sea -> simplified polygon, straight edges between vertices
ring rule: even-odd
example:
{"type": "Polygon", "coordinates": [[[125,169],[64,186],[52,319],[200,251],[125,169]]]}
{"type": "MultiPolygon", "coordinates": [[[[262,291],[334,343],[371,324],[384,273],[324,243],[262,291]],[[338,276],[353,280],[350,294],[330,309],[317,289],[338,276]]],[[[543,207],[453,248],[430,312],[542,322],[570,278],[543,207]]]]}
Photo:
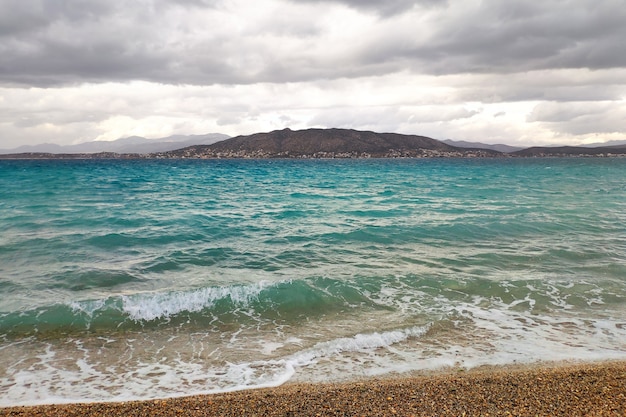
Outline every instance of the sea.
{"type": "Polygon", "coordinates": [[[445,370],[456,372],[482,366],[626,359],[626,158],[524,158],[434,159],[277,160],[0,160],[0,406],[163,398],[277,386],[289,382],[340,382],[445,370]]]}

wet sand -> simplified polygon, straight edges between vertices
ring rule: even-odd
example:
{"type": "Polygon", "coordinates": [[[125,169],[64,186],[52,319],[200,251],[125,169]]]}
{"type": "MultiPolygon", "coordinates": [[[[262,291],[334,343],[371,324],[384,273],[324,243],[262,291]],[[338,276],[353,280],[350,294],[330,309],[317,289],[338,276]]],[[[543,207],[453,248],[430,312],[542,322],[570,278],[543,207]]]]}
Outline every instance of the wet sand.
{"type": "Polygon", "coordinates": [[[171,416],[466,416],[626,416],[626,361],[583,364],[566,364],[519,367],[498,367],[465,371],[448,371],[429,374],[366,380],[342,384],[289,384],[276,388],[251,390],[232,393],[187,397],[171,399],[117,403],[97,403],[4,408],[0,409],[0,416],[148,416],[152,417],[171,416]]]}

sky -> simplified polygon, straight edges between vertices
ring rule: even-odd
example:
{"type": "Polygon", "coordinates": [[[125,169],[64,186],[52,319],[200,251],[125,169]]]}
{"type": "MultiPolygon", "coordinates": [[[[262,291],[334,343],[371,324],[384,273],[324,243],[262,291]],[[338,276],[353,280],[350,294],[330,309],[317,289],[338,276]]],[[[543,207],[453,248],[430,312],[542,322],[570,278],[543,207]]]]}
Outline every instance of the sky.
{"type": "Polygon", "coordinates": [[[296,129],[332,127],[423,135],[442,140],[449,139],[523,146],[577,144],[626,139],[626,0],[359,0],[0,0],[0,149],[40,143],[73,144],[94,140],[111,140],[136,135],[154,139],[176,134],[222,133],[233,136],[286,128],[296,129]]]}

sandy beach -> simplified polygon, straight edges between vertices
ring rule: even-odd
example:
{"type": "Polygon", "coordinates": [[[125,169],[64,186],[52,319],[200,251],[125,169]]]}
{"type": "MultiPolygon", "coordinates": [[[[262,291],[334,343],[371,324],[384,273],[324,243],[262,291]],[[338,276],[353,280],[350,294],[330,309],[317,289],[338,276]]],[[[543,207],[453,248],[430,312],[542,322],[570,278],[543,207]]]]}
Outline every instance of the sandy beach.
{"type": "Polygon", "coordinates": [[[491,368],[466,371],[458,370],[428,374],[366,380],[342,384],[288,384],[277,388],[252,390],[231,393],[134,402],[73,404],[6,408],[0,409],[0,416],[178,416],[445,416],[507,415],[520,416],[626,416],[626,361],[583,364],[557,364],[491,368]]]}

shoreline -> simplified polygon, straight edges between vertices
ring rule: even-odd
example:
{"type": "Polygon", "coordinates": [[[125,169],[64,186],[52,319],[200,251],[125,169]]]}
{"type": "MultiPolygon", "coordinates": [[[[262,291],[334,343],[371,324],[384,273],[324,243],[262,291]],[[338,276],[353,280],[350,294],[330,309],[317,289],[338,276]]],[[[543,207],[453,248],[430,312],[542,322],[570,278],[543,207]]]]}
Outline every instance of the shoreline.
{"type": "Polygon", "coordinates": [[[599,362],[567,362],[518,365],[488,366],[465,371],[448,369],[417,374],[387,376],[342,383],[288,383],[278,387],[255,389],[225,393],[140,401],[41,405],[0,408],[0,416],[153,416],[158,417],[181,416],[348,416],[495,415],[515,415],[626,416],[626,360],[599,362]]]}

